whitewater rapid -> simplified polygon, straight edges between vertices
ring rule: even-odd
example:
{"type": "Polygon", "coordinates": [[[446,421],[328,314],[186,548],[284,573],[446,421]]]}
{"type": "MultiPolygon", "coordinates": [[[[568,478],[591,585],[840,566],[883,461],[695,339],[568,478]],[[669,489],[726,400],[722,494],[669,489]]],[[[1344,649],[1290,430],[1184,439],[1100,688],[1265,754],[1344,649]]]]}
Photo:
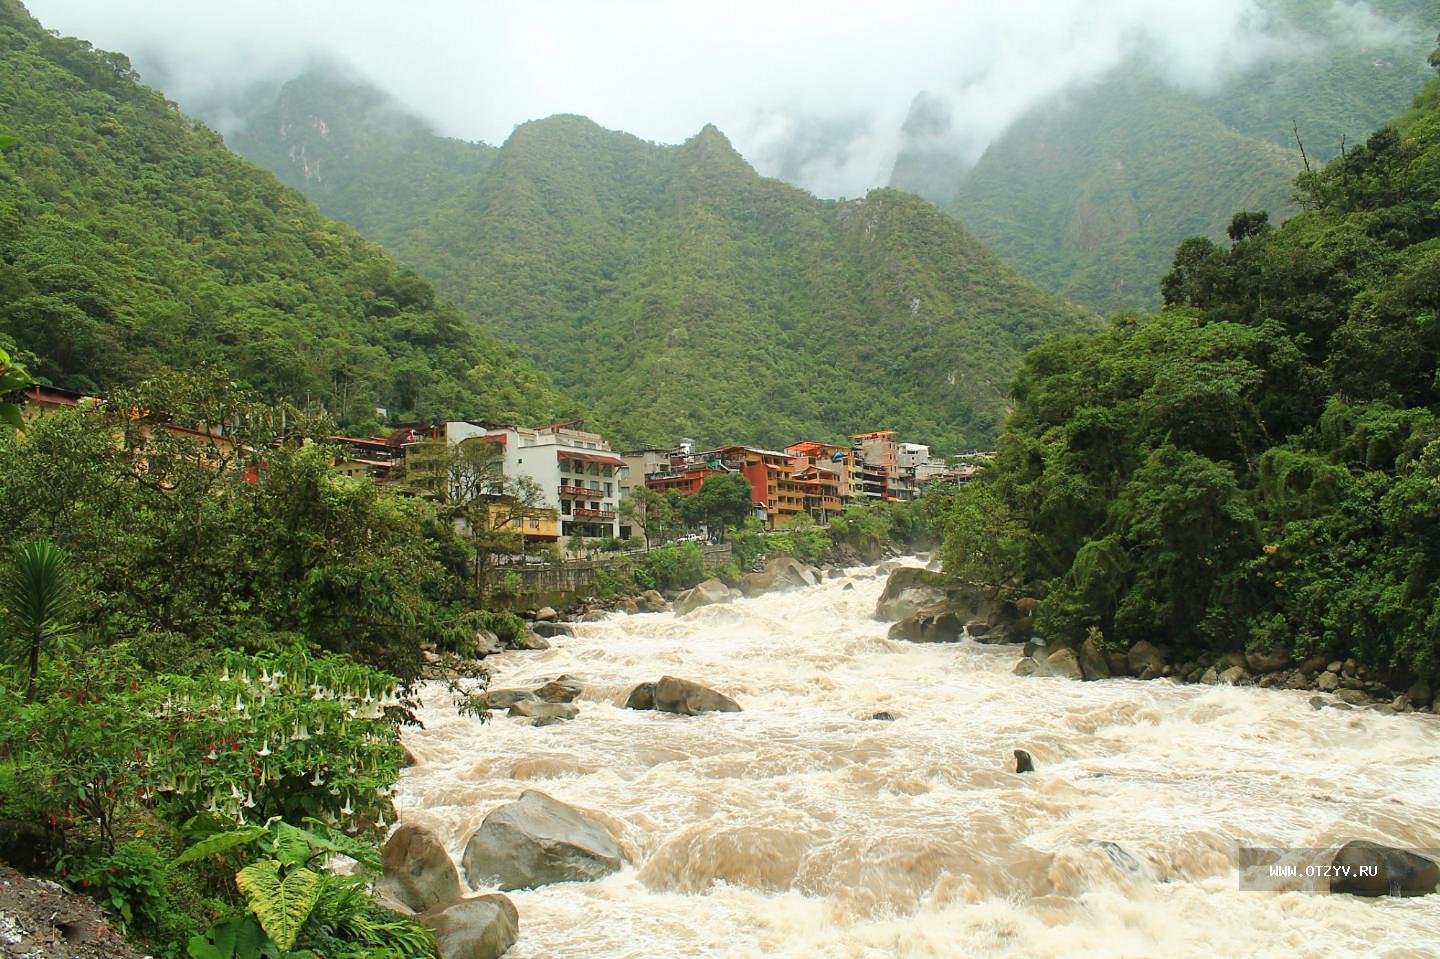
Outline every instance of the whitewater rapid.
{"type": "Polygon", "coordinates": [[[882,959],[1105,957],[1373,956],[1400,959],[1440,956],[1440,897],[1374,900],[1298,892],[1238,892],[1236,845],[1326,847],[1354,838],[1419,848],[1440,846],[1440,717],[1310,708],[1310,693],[1118,680],[1089,683],[1013,676],[1016,648],[891,642],[871,614],[885,578],[860,568],[814,588],[701,608],[689,614],[620,615],[582,625],[548,650],[491,657],[492,688],[529,687],[569,672],[587,683],[577,720],[539,729],[500,713],[484,724],[457,716],[443,692],[434,691],[405,742],[418,759],[396,790],[400,818],[436,829],[456,859],[487,812],[533,788],[593,813],[612,829],[631,863],[605,880],[509,893],[520,912],[520,938],[506,959],[882,959]],[[631,685],[668,674],[696,680],[737,698],[745,712],[684,717],[617,707],[631,685]],[[1038,771],[1014,774],[1015,748],[1030,751],[1038,771]],[[892,723],[868,718],[880,710],[897,716],[892,723]]]}

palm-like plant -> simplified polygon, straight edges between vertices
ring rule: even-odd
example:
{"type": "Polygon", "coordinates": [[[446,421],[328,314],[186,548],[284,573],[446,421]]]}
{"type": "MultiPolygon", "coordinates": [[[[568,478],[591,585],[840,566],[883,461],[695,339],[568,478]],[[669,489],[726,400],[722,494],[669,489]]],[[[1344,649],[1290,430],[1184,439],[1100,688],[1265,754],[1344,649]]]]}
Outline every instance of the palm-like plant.
{"type": "Polygon", "coordinates": [[[27,656],[29,677],[25,702],[30,702],[34,699],[41,647],[68,638],[73,630],[67,616],[75,603],[75,592],[70,577],[67,556],[63,550],[48,539],[40,539],[18,546],[0,584],[0,603],[5,609],[5,631],[27,656]]]}

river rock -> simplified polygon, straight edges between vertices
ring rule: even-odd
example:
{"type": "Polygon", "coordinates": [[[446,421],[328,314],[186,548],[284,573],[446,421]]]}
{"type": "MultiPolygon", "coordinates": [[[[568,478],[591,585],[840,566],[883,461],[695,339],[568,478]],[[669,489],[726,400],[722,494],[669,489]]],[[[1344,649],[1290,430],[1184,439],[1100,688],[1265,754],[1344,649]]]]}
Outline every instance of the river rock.
{"type": "Polygon", "coordinates": [[[1039,662],[1034,675],[1039,676],[1051,676],[1077,680],[1083,680],[1083,671],[1079,659],[1074,650],[1066,648],[1058,650],[1039,662]]]}
{"type": "Polygon", "coordinates": [[[1432,690],[1430,684],[1423,679],[1418,679],[1409,687],[1403,695],[1409,704],[1416,709],[1423,709],[1432,702],[1432,690]]]}
{"type": "Polygon", "coordinates": [[[889,639],[915,642],[958,642],[964,634],[965,627],[957,614],[942,605],[919,611],[893,624],[887,634],[889,639]]]}
{"type": "Polygon", "coordinates": [[[381,857],[382,875],[376,886],[376,891],[396,900],[415,912],[423,912],[438,904],[458,898],[462,893],[457,870],[437,835],[427,828],[412,824],[403,824],[392,834],[383,847],[381,857]]]}
{"type": "Polygon", "coordinates": [[[1251,677],[1244,667],[1238,666],[1232,666],[1223,671],[1217,678],[1219,684],[1235,686],[1245,684],[1250,681],[1251,677]]]}
{"type": "Polygon", "coordinates": [[[535,692],[535,696],[539,699],[549,703],[570,703],[579,697],[583,691],[583,682],[572,676],[564,675],[539,687],[535,692]]]}
{"type": "Polygon", "coordinates": [[[874,721],[893,722],[897,717],[889,711],[877,711],[868,718],[874,721]]]}
{"type": "Polygon", "coordinates": [[[847,591],[855,589],[855,584],[852,582],[847,582],[841,587],[842,591],[847,591]]]}
{"type": "Polygon", "coordinates": [[[702,606],[727,602],[732,599],[731,589],[723,582],[716,578],[711,578],[680,594],[675,601],[674,608],[677,615],[685,615],[702,606]]]}
{"type": "Polygon", "coordinates": [[[662,594],[652,589],[644,591],[636,601],[640,610],[644,612],[656,613],[665,611],[670,607],[662,594]]]}
{"type": "Polygon", "coordinates": [[[1021,749],[1017,749],[1013,751],[1016,764],[1016,772],[1020,774],[1031,772],[1035,769],[1031,755],[1025,750],[1021,749]]]}
{"type": "Polygon", "coordinates": [[[1163,655],[1158,647],[1146,640],[1140,640],[1131,647],[1127,654],[1127,666],[1130,673],[1138,678],[1147,680],[1156,678],[1162,675],[1165,663],[1163,655]]]}
{"type": "Polygon", "coordinates": [[[637,601],[632,597],[626,597],[620,601],[619,607],[625,614],[630,615],[638,614],[641,610],[637,601]]]}
{"type": "Polygon", "coordinates": [[[1419,854],[1366,841],[1352,841],[1343,845],[1331,860],[1330,892],[1369,897],[1392,896],[1418,896],[1436,893],[1440,883],[1440,863],[1419,854]],[[1337,877],[1334,872],[1349,873],[1337,877]]]}
{"type": "Polygon", "coordinates": [[[481,629],[475,632],[472,638],[472,655],[478,658],[498,654],[504,651],[504,645],[498,636],[493,631],[481,629]]]}
{"type": "Polygon", "coordinates": [[[819,577],[814,570],[793,557],[781,555],[769,558],[761,570],[747,573],[740,580],[740,590],[747,597],[757,596],[773,590],[796,588],[819,585],[819,577]]]}
{"type": "Polygon", "coordinates": [[[553,607],[547,606],[537,611],[534,616],[534,620],[538,622],[552,622],[558,620],[558,613],[553,607]]]}
{"type": "Polygon", "coordinates": [[[434,933],[440,959],[499,959],[517,940],[519,927],[517,910],[508,897],[497,893],[452,900],[438,905],[419,916],[419,921],[434,933]]]}
{"type": "Polygon", "coordinates": [[[550,621],[537,621],[532,623],[530,629],[533,634],[544,639],[551,639],[559,637],[574,637],[575,633],[573,627],[567,624],[550,621]]]}
{"type": "Polygon", "coordinates": [[[1301,662],[1297,667],[1300,672],[1307,677],[1312,677],[1321,672],[1325,671],[1327,664],[1327,657],[1323,655],[1316,655],[1308,658],[1301,662]]]}
{"type": "Polygon", "coordinates": [[[1255,651],[1250,651],[1245,654],[1245,666],[1250,673],[1255,674],[1273,673],[1285,669],[1292,664],[1292,656],[1289,650],[1283,647],[1274,647],[1268,651],[1263,652],[1255,651]]]}
{"type": "Polygon", "coordinates": [[[654,710],[690,716],[709,711],[738,712],[742,709],[733,699],[712,689],[691,681],[665,675],[656,683],[653,695],[654,710]]]}
{"type": "Polygon", "coordinates": [[[1339,688],[1340,684],[1340,678],[1336,672],[1326,670],[1319,675],[1316,681],[1316,688],[1324,692],[1333,692],[1339,688]]]}
{"type": "Polygon", "coordinates": [[[946,598],[942,580],[937,574],[915,567],[904,567],[891,572],[876,607],[874,618],[883,621],[902,620],[922,610],[943,604],[946,598]]]}
{"type": "Polygon", "coordinates": [[[631,689],[624,704],[624,708],[636,710],[651,710],[655,709],[654,700],[656,682],[644,682],[631,689]]]}
{"type": "Polygon", "coordinates": [[[462,862],[471,887],[494,885],[503,890],[527,889],[558,882],[596,880],[619,870],[622,858],[618,844],[602,824],[586,814],[537,790],[526,790],[518,800],[492,810],[466,844],[462,862]]]}
{"type": "Polygon", "coordinates": [[[571,703],[565,702],[544,702],[536,701],[518,701],[509,708],[509,716],[535,719],[542,718],[554,718],[566,720],[575,718],[578,714],[578,708],[571,703]]]}
{"type": "Polygon", "coordinates": [[[1093,636],[1086,638],[1081,647],[1078,658],[1083,678],[1088,681],[1110,678],[1112,676],[1108,660],[1099,642],[1093,636]]]}
{"type": "Polygon", "coordinates": [[[1035,659],[1028,656],[1025,656],[1018,660],[1012,672],[1017,676],[1026,677],[1035,675],[1038,669],[1038,663],[1035,659]]]}
{"type": "Polygon", "coordinates": [[[550,649],[551,645],[549,641],[528,628],[511,640],[510,647],[517,650],[528,650],[532,651],[550,649]]]}
{"type": "Polygon", "coordinates": [[[484,708],[491,710],[507,709],[517,703],[523,701],[528,701],[538,699],[533,691],[514,689],[499,689],[487,691],[481,698],[481,703],[484,708]]]}

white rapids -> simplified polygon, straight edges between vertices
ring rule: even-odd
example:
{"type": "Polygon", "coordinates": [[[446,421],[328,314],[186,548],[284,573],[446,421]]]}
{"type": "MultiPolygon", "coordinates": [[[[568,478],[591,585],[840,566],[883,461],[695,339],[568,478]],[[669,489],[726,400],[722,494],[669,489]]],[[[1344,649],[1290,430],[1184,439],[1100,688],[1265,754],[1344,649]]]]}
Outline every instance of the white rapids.
{"type": "Polygon", "coordinates": [[[1440,897],[1373,900],[1310,893],[1237,891],[1237,845],[1323,847],[1358,838],[1407,847],[1440,847],[1440,717],[1310,708],[1307,693],[1118,680],[1089,683],[1015,677],[1016,648],[891,642],[871,613],[885,578],[859,568],[853,578],[674,615],[611,616],[544,650],[492,656],[493,688],[530,686],[569,672],[587,682],[576,721],[540,728],[499,713],[486,724],[458,717],[439,690],[404,739],[418,760],[396,790],[400,818],[436,828],[456,857],[488,811],[532,788],[594,813],[614,831],[631,864],[605,880],[510,893],[521,914],[520,938],[506,959],[882,959],[1105,957],[1373,956],[1400,959],[1440,956],[1440,897]],[[683,717],[616,706],[631,685],[667,674],[693,679],[737,698],[745,712],[683,717]],[[1015,748],[1031,752],[1037,772],[1014,774],[1015,748]],[[899,717],[891,723],[868,718],[882,709],[899,717]]]}

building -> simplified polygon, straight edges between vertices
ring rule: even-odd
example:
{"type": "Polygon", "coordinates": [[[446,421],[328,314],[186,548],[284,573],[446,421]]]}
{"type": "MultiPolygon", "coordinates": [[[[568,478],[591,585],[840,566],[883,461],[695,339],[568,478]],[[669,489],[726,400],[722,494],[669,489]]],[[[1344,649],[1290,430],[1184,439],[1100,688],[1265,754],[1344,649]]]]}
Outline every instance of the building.
{"type": "Polygon", "coordinates": [[[626,465],[600,434],[582,430],[580,420],[531,427],[451,421],[443,425],[443,437],[449,446],[479,441],[497,445],[496,462],[502,474],[509,479],[527,479],[537,485],[541,507],[554,510],[558,526],[547,534],[544,525],[524,531],[529,539],[551,539],[578,534],[588,537],[620,537],[619,508],[622,482],[626,465]]]}
{"type": "Polygon", "coordinates": [[[797,479],[806,484],[806,509],[817,521],[823,523],[843,511],[846,505],[859,496],[860,473],[855,467],[855,456],[852,449],[818,442],[802,441],[787,447],[785,452],[794,458],[797,479]]]}
{"type": "Polygon", "coordinates": [[[877,431],[852,435],[852,449],[859,468],[861,497],[875,500],[890,501],[895,499],[899,476],[899,444],[895,441],[895,431],[877,431]]]}
{"type": "Polygon", "coordinates": [[[404,463],[405,453],[403,445],[392,445],[390,438],[372,437],[367,439],[339,436],[333,436],[329,438],[341,448],[335,467],[336,471],[344,475],[370,479],[376,482],[383,482],[388,479],[393,469],[404,463]]]}

